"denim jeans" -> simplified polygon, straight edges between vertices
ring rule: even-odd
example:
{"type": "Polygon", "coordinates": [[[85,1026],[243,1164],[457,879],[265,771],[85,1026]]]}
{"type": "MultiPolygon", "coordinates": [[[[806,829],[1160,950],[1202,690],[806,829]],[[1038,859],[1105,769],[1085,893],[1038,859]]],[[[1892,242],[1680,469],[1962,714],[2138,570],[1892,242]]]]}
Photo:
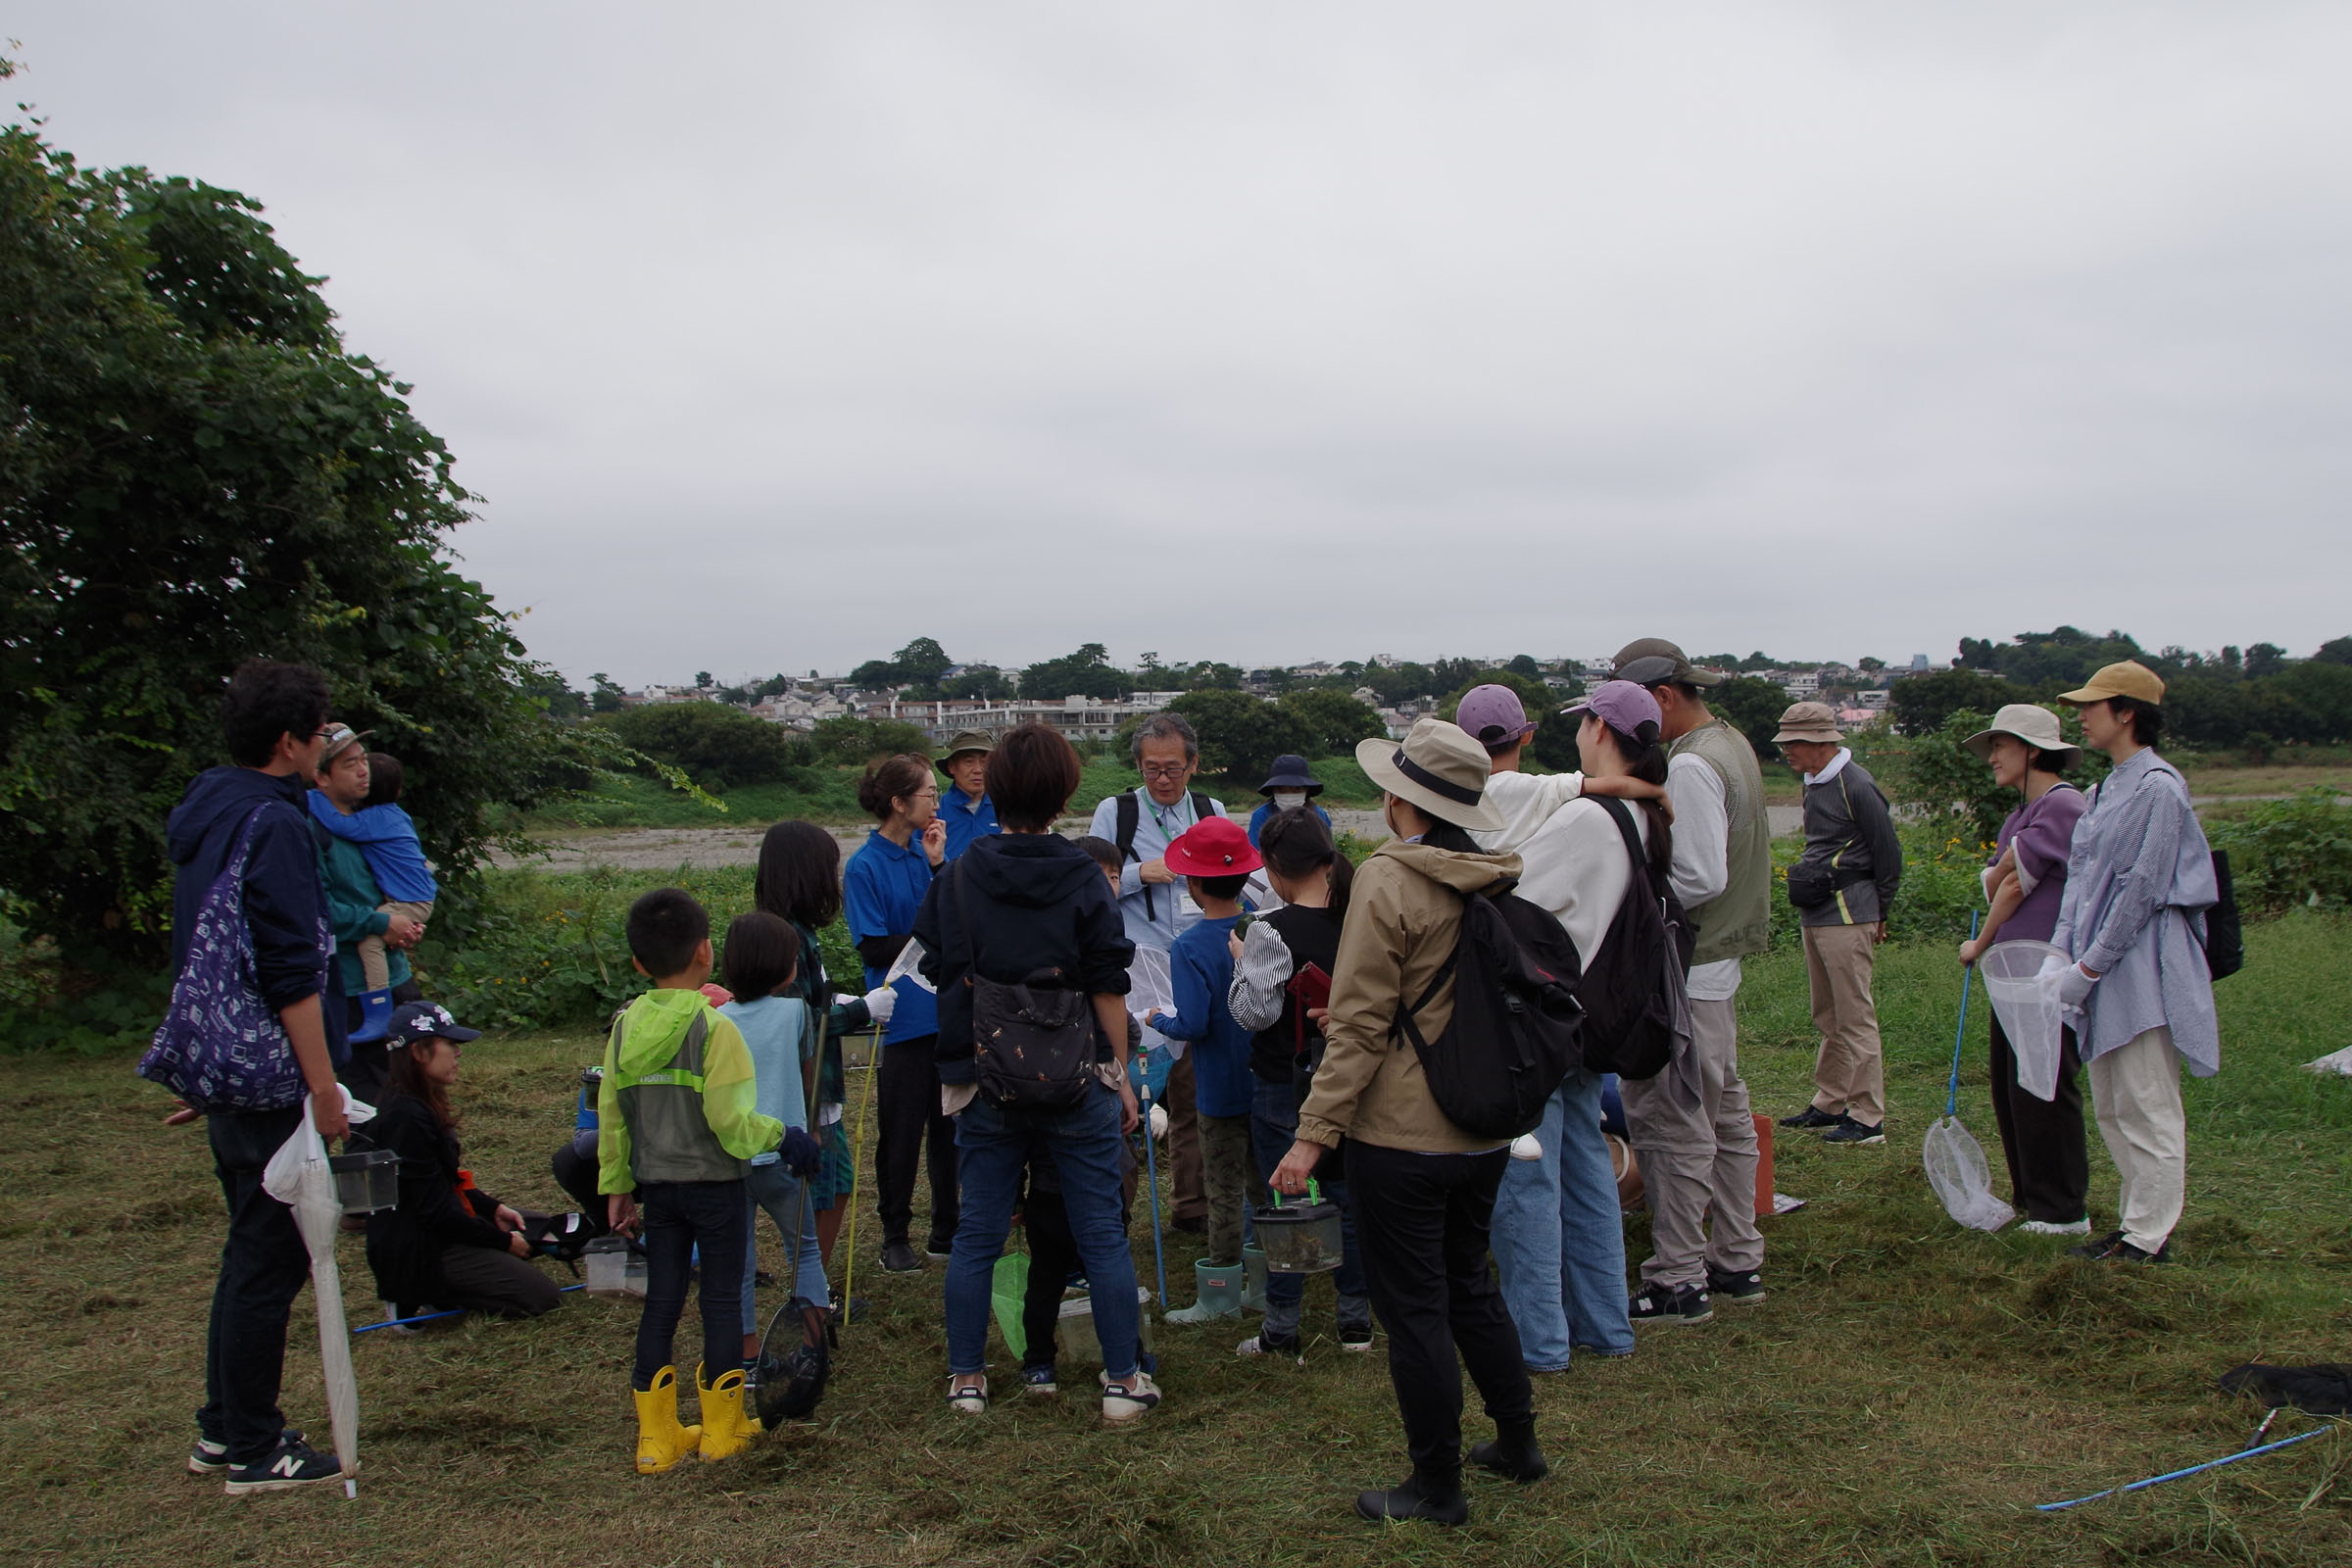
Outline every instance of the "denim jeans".
{"type": "Polygon", "coordinates": [[[710,1381],[741,1366],[743,1323],[741,1271],[745,1266],[749,1208],[742,1180],[643,1184],[639,1190],[640,1221],[648,1262],[646,1295],[635,1346],[633,1388],[644,1392],[662,1368],[672,1364],[673,1344],[699,1255],[704,1378],[710,1381]]]}
{"type": "Polygon", "coordinates": [[[261,1186],[266,1163],[303,1123],[300,1106],[271,1111],[211,1113],[207,1119],[209,1139],[229,1217],[208,1330],[206,1404],[197,1412],[200,1434],[225,1446],[233,1462],[259,1461],[276,1448],[285,1423],[277,1404],[291,1303],[310,1277],[310,1254],[289,1206],[269,1196],[261,1186]]]}
{"type": "Polygon", "coordinates": [[[1060,1112],[1006,1111],[976,1097],[956,1119],[962,1205],[944,1286],[950,1373],[984,1372],[995,1264],[1003,1252],[1033,1141],[1045,1145],[1058,1173],[1068,1224],[1088,1280],[1095,1327],[1104,1352],[1104,1371],[1115,1380],[1137,1370],[1139,1308],[1133,1259],[1120,1216],[1120,1099],[1111,1089],[1091,1086],[1079,1104],[1060,1112]]]}
{"type": "MultiPolygon", "coordinates": [[[[1334,1279],[1338,1295],[1337,1318],[1340,1329],[1370,1329],[1371,1309],[1346,1180],[1317,1174],[1318,1187],[1324,1199],[1341,1206],[1344,1260],[1334,1279]]],[[[1298,1095],[1290,1083],[1255,1082],[1250,1121],[1252,1151],[1261,1180],[1267,1180],[1296,1140],[1298,1095]]],[[[1275,1339],[1296,1339],[1301,1314],[1305,1276],[1268,1271],[1264,1331],[1275,1339]]]]}
{"type": "Polygon", "coordinates": [[[797,1235],[797,1266],[793,1278],[793,1293],[822,1307],[829,1301],[830,1293],[816,1232],[813,1198],[804,1208],[802,1183],[779,1162],[751,1165],[747,1174],[746,1255],[742,1294],[744,1334],[760,1333],[764,1326],[758,1321],[755,1295],[757,1267],[757,1212],[764,1210],[777,1227],[788,1254],[794,1253],[797,1235]]]}
{"type": "Polygon", "coordinates": [[[1492,1221],[1492,1246],[1507,1307],[1518,1331],[1528,1367],[1542,1372],[1564,1369],[1576,1346],[1609,1353],[1629,1352],[1636,1343],[1629,1319],[1623,1226],[1614,1171],[1599,1126],[1601,1077],[1574,1069],[1548,1102],[1535,1135],[1544,1149],[1539,1160],[1510,1159],[1497,1192],[1492,1221]]]}

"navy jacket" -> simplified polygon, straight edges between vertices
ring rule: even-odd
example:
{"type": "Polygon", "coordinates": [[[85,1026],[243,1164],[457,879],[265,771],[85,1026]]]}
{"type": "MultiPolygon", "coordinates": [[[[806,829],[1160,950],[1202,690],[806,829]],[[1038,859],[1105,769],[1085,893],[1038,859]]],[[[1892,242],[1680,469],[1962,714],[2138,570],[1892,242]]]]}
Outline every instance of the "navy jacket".
{"type": "Polygon", "coordinates": [[[226,864],[244,821],[258,806],[264,809],[251,843],[244,886],[244,906],[254,951],[258,990],[267,1005],[278,1010],[325,990],[327,950],[323,889],[301,779],[221,765],[193,778],[168,822],[168,847],[174,868],[174,971],[186,961],[187,944],[206,894],[226,864]]]}
{"type": "Polygon", "coordinates": [[[1009,834],[978,838],[935,878],[914,923],[913,936],[925,949],[920,971],[938,987],[937,1059],[943,1083],[971,1083],[976,1075],[966,974],[976,966],[968,933],[980,933],[977,968],[982,978],[1017,984],[1039,969],[1059,968],[1069,984],[1090,994],[1127,994],[1134,948],[1102,867],[1072,841],[1055,834],[1009,834]]]}

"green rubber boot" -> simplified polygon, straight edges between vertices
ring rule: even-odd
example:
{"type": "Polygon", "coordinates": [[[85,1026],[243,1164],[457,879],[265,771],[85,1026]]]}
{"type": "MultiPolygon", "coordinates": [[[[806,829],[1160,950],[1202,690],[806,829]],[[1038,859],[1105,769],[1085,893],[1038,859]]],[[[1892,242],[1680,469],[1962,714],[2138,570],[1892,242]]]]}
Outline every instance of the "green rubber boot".
{"type": "Polygon", "coordinates": [[[1195,1263],[1197,1299],[1193,1306],[1168,1312],[1164,1320],[1172,1324],[1195,1325],[1240,1315],[1243,1269],[1239,1263],[1219,1265],[1203,1260],[1195,1263]]]}
{"type": "Polygon", "coordinates": [[[1262,1249],[1252,1245],[1244,1247],[1243,1255],[1244,1284],[1239,1303],[1244,1310],[1263,1313],[1267,1307],[1267,1262],[1262,1249]]]}

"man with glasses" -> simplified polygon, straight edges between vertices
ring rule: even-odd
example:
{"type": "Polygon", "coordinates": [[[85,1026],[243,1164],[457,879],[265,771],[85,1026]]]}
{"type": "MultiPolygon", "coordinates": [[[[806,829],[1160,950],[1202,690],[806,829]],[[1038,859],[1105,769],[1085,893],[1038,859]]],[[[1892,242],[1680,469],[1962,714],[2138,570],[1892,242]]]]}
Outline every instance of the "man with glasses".
{"type": "MultiPolygon", "coordinates": [[[[1133,735],[1132,755],[1144,781],[1140,788],[1104,799],[1094,813],[1089,832],[1117,846],[1121,858],[1119,901],[1127,937],[1139,948],[1166,953],[1177,935],[1202,918],[1180,878],[1168,870],[1164,858],[1168,845],[1206,815],[1228,816],[1224,804],[1189,787],[1199,764],[1197,733],[1181,714],[1163,711],[1145,717],[1133,735]]],[[[1188,1054],[1171,1072],[1161,1099],[1169,1116],[1169,1152],[1173,1168],[1173,1226],[1194,1234],[1205,1233],[1207,1215],[1195,1098],[1193,1065],[1188,1054]]]]}

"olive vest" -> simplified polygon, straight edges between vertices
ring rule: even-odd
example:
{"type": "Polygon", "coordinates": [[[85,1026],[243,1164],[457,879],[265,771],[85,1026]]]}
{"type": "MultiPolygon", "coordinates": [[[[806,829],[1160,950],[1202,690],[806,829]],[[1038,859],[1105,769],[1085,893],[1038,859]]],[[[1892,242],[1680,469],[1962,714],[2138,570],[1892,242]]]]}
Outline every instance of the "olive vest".
{"type": "MultiPolygon", "coordinates": [[[[744,1180],[749,1165],[724,1150],[706,1119],[703,1101],[703,1057],[709,1032],[709,1008],[694,1016],[675,1054],[662,1068],[633,1076],[614,1066],[615,1091],[629,1136],[631,1175],[639,1184],[744,1180]]],[[[617,1065],[626,1013],[613,1021],[611,1057],[617,1065]]]]}
{"type": "Polygon", "coordinates": [[[1723,783],[1728,825],[1726,888],[1717,897],[1689,910],[1697,930],[1693,966],[1760,953],[1767,947],[1772,880],[1770,834],[1759,766],[1752,746],[1739,730],[1718,719],[1679,737],[1671,746],[1671,755],[1694,754],[1714,769],[1723,783]]]}

